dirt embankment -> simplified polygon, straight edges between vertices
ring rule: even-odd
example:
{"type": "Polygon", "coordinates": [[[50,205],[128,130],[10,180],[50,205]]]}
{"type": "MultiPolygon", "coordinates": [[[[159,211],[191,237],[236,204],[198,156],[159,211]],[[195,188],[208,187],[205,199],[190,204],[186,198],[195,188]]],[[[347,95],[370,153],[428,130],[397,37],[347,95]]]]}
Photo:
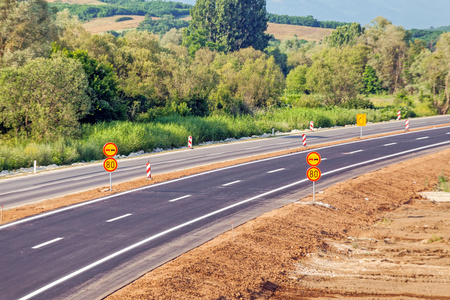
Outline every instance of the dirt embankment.
{"type": "Polygon", "coordinates": [[[333,186],[316,196],[316,202],[322,202],[328,206],[309,204],[311,197],[266,214],[235,229],[233,234],[228,232],[156,269],[107,298],[111,300],[120,299],[322,299],[349,297],[360,299],[388,298],[393,299],[450,299],[450,202],[434,202],[425,199],[418,193],[433,190],[437,183],[439,175],[450,176],[450,149],[445,151],[401,163],[333,186]]]}

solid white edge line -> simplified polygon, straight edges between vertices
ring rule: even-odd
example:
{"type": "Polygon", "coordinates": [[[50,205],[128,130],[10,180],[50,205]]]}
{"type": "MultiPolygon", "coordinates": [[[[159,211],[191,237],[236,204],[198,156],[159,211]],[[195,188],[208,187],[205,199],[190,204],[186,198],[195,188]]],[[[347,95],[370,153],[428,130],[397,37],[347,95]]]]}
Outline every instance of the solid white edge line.
{"type": "MultiPolygon", "coordinates": [[[[220,213],[271,194],[299,184],[308,181],[308,179],[305,179],[298,181],[267,192],[236,203],[202,216],[176,226],[152,236],[109,255],[95,262],[84,267],[61,278],[27,295],[18,300],[27,300],[55,286],[80,274],[97,266],[122,254],[130,251],[159,237],[160,237],[172,232],[200,221],[220,213]]],[[[348,169],[362,165],[409,153],[437,146],[448,144],[450,143],[449,141],[439,143],[408,150],[377,158],[344,167],[323,173],[322,176],[324,176],[348,169]]]]}
{"type": "Polygon", "coordinates": [[[130,212],[129,214],[127,214],[111,219],[110,219],[106,221],[104,221],[108,223],[113,222],[119,220],[123,218],[125,218],[132,215],[130,212]]]}
{"type": "Polygon", "coordinates": [[[38,249],[45,246],[53,243],[63,239],[63,237],[60,237],[56,238],[52,240],[48,241],[38,245],[31,247],[33,249],[38,249]]]}
{"type": "Polygon", "coordinates": [[[235,184],[241,182],[241,180],[235,180],[237,181],[230,182],[222,185],[223,187],[235,184]]]}
{"type": "Polygon", "coordinates": [[[450,135],[450,132],[446,133],[446,134],[450,135]]]}
{"type": "Polygon", "coordinates": [[[169,201],[169,202],[173,202],[187,198],[193,196],[191,195],[186,195],[181,197],[180,197],[170,200],[169,201]]]}
{"type": "MultiPolygon", "coordinates": [[[[19,299],[20,300],[27,300],[61,283],[74,277],[95,267],[120,255],[145,244],[157,238],[205,219],[241,205],[255,200],[260,198],[283,190],[307,181],[309,180],[306,178],[264,193],[236,203],[230,205],[184,223],[161,232],[147,238],[141,241],[122,249],[84,267],[44,286],[41,288],[19,299]]],[[[352,168],[393,157],[437,146],[448,144],[450,143],[449,141],[439,143],[408,150],[372,159],[362,162],[330,171],[323,173],[322,176],[324,176],[352,168]]]]}
{"type": "Polygon", "coordinates": [[[382,146],[390,146],[395,145],[398,143],[394,142],[392,143],[385,144],[382,146]]]}
{"type": "Polygon", "coordinates": [[[417,138],[414,140],[420,140],[427,139],[430,137],[427,137],[429,136],[417,138]]]}
{"type": "MultiPolygon", "coordinates": [[[[19,224],[24,223],[69,210],[75,209],[84,206],[107,200],[116,197],[142,190],[157,187],[163,185],[204,175],[208,174],[238,167],[257,163],[272,160],[296,155],[300,155],[312,150],[306,150],[297,152],[279,156],[244,163],[208,171],[191,175],[184,177],[155,184],[135,189],[112,195],[80,203],[74,205],[59,209],[49,212],[37,215],[24,219],[13,222],[0,226],[0,230],[19,224]]],[[[356,141],[345,143],[346,145],[387,138],[391,137],[393,136],[383,136],[370,139],[356,141]]],[[[323,149],[333,148],[344,145],[342,144],[338,144],[334,145],[326,146],[313,149],[316,151],[323,149]]],[[[434,130],[438,130],[444,128],[450,127],[450,126],[443,126],[445,127],[433,128],[429,129],[421,130],[421,132],[434,130]]],[[[404,133],[396,134],[396,136],[403,135],[413,134],[418,132],[406,132],[404,133]]]]}
{"type": "Polygon", "coordinates": [[[281,168],[279,169],[274,170],[266,172],[270,174],[273,173],[278,172],[284,170],[285,170],[285,168],[281,168]]]}

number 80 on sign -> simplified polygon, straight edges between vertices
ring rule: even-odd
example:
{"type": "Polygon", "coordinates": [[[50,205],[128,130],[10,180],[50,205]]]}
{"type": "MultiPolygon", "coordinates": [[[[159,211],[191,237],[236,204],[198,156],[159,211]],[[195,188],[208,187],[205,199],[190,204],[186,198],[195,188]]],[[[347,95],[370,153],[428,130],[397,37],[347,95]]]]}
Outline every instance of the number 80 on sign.
{"type": "Polygon", "coordinates": [[[117,169],[118,165],[116,159],[112,158],[107,158],[106,160],[105,158],[103,165],[104,169],[108,172],[113,172],[117,169]]]}
{"type": "Polygon", "coordinates": [[[321,172],[319,168],[315,167],[310,167],[307,171],[306,173],[307,177],[309,180],[314,182],[319,180],[321,176],[321,172]]]}

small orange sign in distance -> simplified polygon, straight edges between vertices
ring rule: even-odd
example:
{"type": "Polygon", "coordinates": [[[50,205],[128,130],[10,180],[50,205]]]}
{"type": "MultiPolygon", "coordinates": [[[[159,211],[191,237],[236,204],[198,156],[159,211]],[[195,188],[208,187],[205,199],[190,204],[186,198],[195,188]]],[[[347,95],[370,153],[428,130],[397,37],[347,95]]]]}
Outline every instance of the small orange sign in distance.
{"type": "Polygon", "coordinates": [[[113,172],[117,169],[118,165],[116,159],[112,158],[107,158],[106,160],[105,158],[103,165],[104,169],[108,172],[113,172]]]}
{"type": "Polygon", "coordinates": [[[313,167],[318,166],[321,162],[321,157],[319,153],[315,152],[311,152],[307,155],[306,159],[307,163],[311,166],[313,167]]]}
{"type": "Polygon", "coordinates": [[[306,173],[307,177],[309,180],[314,182],[319,180],[321,177],[321,172],[319,168],[315,167],[310,167],[307,171],[306,173]]]}
{"type": "Polygon", "coordinates": [[[113,143],[108,143],[104,145],[103,150],[104,155],[108,157],[114,157],[118,152],[118,147],[113,143]]]}

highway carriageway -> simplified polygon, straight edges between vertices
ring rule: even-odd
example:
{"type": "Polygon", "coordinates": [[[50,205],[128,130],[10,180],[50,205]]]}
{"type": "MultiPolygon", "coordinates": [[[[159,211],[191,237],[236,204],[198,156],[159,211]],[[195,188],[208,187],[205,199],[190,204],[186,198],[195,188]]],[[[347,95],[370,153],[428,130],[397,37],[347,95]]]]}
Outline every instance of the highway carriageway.
{"type": "MultiPolygon", "coordinates": [[[[146,272],[230,229],[230,223],[234,222],[236,226],[264,213],[311,194],[313,185],[306,178],[306,155],[307,151],[246,163],[193,175],[82,203],[1,226],[0,233],[0,299],[94,299],[103,297],[146,272]]],[[[322,178],[316,184],[316,190],[399,161],[450,148],[450,127],[437,128],[353,142],[315,149],[323,158],[319,167],[322,171],[322,178]]]]}
{"type": "MultiPolygon", "coordinates": [[[[113,184],[124,182],[139,178],[146,178],[146,162],[151,161],[152,175],[163,174],[204,165],[274,152],[289,149],[302,147],[302,134],[294,134],[286,136],[228,143],[219,145],[200,147],[194,146],[194,150],[187,149],[129,159],[118,159],[118,168],[112,175],[113,184]]],[[[109,175],[103,168],[102,162],[82,166],[65,168],[53,171],[49,171],[6,179],[0,179],[0,203],[5,209],[29,203],[102,187],[109,187],[109,175]]],[[[308,146],[318,145],[351,139],[360,136],[360,128],[355,126],[322,130],[317,130],[313,132],[306,132],[308,146]]],[[[395,132],[404,131],[405,127],[404,120],[371,124],[363,128],[363,137],[367,136],[395,132]]],[[[446,124],[450,124],[450,115],[410,119],[410,126],[411,130],[426,126],[434,126],[446,124]]]]}

